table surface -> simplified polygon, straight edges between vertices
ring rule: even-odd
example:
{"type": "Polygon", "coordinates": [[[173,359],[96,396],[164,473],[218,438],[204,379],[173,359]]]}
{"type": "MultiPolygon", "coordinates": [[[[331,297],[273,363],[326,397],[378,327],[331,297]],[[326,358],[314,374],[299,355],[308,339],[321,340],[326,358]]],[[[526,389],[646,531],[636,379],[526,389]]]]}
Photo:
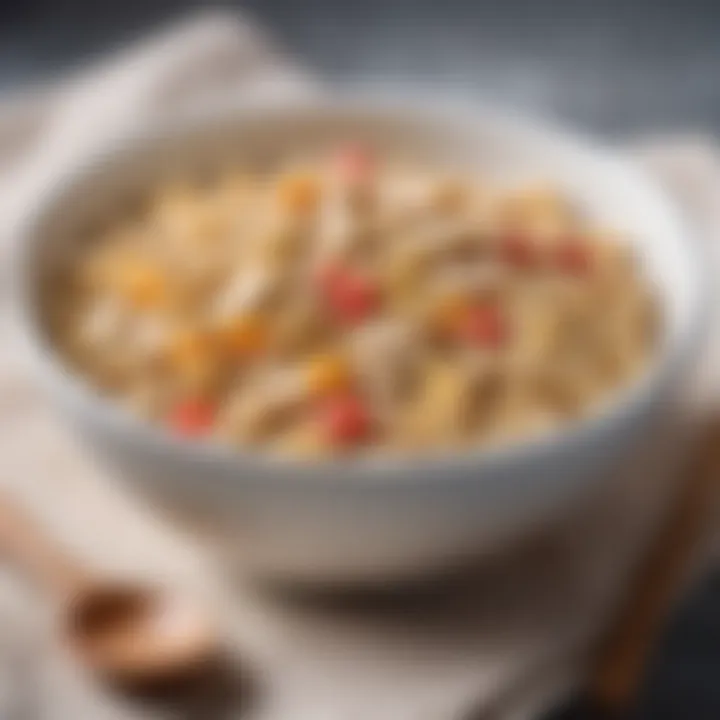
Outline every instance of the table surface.
{"type": "MultiPolygon", "coordinates": [[[[720,84],[715,71],[720,65],[720,3],[713,0],[543,0],[505,0],[499,3],[476,0],[246,0],[243,4],[295,54],[322,75],[342,83],[400,83],[468,93],[585,126],[603,134],[618,136],[651,132],[720,130],[720,84]]],[[[56,75],[163,22],[181,10],[202,4],[188,0],[126,0],[108,7],[93,0],[0,0],[0,91],[56,75]]],[[[711,580],[700,594],[690,600],[654,662],[639,716],[644,720],[716,720],[720,714],[720,576],[711,580]]]]}

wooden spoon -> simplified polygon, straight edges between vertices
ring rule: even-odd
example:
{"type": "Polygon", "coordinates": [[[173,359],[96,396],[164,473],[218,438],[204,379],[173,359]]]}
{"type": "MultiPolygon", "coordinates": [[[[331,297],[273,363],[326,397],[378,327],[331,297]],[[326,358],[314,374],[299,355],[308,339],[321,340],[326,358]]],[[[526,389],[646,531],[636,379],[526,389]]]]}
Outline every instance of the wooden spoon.
{"type": "Polygon", "coordinates": [[[115,684],[145,686],[188,678],[214,664],[220,655],[218,635],[199,611],[181,598],[160,589],[144,585],[100,580],[58,549],[22,511],[3,496],[0,500],[0,549],[31,575],[58,601],[61,633],[80,660],[94,672],[115,684]]]}
{"type": "Polygon", "coordinates": [[[599,705],[616,714],[626,712],[632,706],[649,657],[674,607],[692,561],[703,540],[708,538],[708,523],[715,518],[720,476],[720,418],[714,417],[702,434],[687,471],[687,475],[665,524],[638,573],[635,583],[617,617],[614,626],[599,650],[589,690],[599,705]]]}
{"type": "Polygon", "coordinates": [[[631,711],[650,656],[674,606],[689,566],[698,547],[707,536],[708,522],[714,518],[720,482],[720,418],[712,417],[701,435],[682,486],[663,528],[641,567],[636,580],[618,614],[614,625],[600,648],[587,686],[565,705],[546,716],[545,720],[577,720],[588,718],[610,719],[627,716],[631,711]]]}

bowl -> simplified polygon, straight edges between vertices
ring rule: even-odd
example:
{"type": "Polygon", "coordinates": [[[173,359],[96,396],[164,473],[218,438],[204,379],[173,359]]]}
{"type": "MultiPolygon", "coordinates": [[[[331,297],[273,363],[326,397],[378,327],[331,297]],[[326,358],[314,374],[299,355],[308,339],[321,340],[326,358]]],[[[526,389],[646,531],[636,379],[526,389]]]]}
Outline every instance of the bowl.
{"type": "Polygon", "coordinates": [[[223,559],[257,577],[307,583],[355,583],[399,580],[436,570],[478,554],[493,553],[574,507],[579,498],[598,487],[652,429],[653,419],[676,399],[704,327],[702,261],[697,244],[688,239],[677,211],[652,180],[630,162],[589,140],[481,108],[396,99],[333,99],[260,106],[227,102],[115,141],[66,171],[54,186],[42,193],[18,236],[15,271],[19,314],[39,379],[66,423],[112,475],[192,532],[206,538],[223,559]],[[348,137],[371,143],[382,151],[428,163],[479,169],[497,178],[543,177],[558,185],[584,206],[590,216],[625,233],[633,241],[660,298],[665,325],[657,355],[641,378],[594,416],[537,438],[496,447],[424,457],[364,458],[307,464],[176,439],[122,412],[66,368],[47,337],[41,294],[48,273],[73,256],[82,235],[80,230],[109,212],[119,212],[141,189],[181,170],[205,168],[237,159],[254,163],[295,151],[318,149],[348,137]]]}

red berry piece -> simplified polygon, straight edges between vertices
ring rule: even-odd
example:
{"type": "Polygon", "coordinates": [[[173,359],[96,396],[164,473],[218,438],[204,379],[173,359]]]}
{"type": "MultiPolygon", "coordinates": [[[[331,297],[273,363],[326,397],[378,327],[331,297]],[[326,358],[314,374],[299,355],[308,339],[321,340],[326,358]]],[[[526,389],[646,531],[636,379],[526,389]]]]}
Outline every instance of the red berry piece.
{"type": "Polygon", "coordinates": [[[484,348],[496,348],[502,346],[507,339],[508,329],[504,317],[497,307],[493,305],[481,305],[469,308],[460,326],[460,336],[467,342],[473,345],[484,348]]]}
{"type": "Polygon", "coordinates": [[[206,434],[214,424],[215,416],[215,408],[209,403],[202,400],[189,400],[179,403],[172,411],[169,418],[169,423],[173,430],[185,437],[197,437],[206,434]]]}
{"type": "Polygon", "coordinates": [[[357,185],[366,183],[373,177],[375,170],[375,160],[371,152],[364,146],[357,144],[349,144],[343,146],[336,151],[332,159],[332,166],[339,179],[351,185],[357,185]]]}
{"type": "Polygon", "coordinates": [[[347,268],[335,266],[324,269],[319,276],[319,286],[324,297],[333,314],[341,320],[351,323],[359,323],[371,315],[375,310],[378,304],[379,294],[377,286],[368,278],[347,268]]]}
{"type": "Polygon", "coordinates": [[[352,394],[343,394],[328,399],[321,407],[321,421],[324,433],[334,445],[353,445],[363,440],[369,433],[371,424],[369,414],[365,405],[361,398],[352,394]]]}

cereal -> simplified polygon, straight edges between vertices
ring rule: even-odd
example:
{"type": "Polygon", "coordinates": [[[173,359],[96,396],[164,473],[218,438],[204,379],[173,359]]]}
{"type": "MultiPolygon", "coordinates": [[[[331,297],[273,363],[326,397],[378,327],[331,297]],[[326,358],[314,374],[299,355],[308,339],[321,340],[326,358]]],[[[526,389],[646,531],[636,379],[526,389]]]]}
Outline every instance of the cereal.
{"type": "Polygon", "coordinates": [[[106,223],[51,284],[62,291],[62,312],[52,308],[54,338],[70,364],[124,408],[192,442],[221,442],[296,457],[322,458],[335,453],[423,452],[529,436],[588,415],[641,373],[652,356],[661,323],[652,289],[626,240],[612,229],[596,226],[573,201],[547,184],[502,189],[484,178],[396,164],[352,142],[311,161],[281,163],[264,171],[234,168],[203,184],[181,179],[150,194],[142,216],[106,223]]]}

